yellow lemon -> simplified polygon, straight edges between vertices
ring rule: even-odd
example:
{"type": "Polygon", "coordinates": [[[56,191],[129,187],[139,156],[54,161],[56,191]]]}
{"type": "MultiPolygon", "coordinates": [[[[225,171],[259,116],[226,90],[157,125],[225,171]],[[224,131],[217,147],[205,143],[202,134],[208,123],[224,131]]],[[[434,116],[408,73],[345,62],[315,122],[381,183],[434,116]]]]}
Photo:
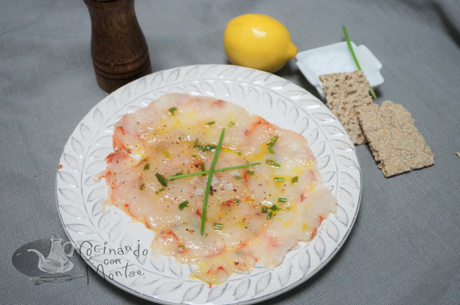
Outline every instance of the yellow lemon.
{"type": "Polygon", "coordinates": [[[297,54],[297,47],[292,43],[290,34],[287,28],[281,23],[275,19],[266,15],[260,14],[247,14],[236,17],[227,24],[223,39],[225,52],[231,63],[238,65],[262,70],[273,73],[279,70],[291,59],[297,54]]]}

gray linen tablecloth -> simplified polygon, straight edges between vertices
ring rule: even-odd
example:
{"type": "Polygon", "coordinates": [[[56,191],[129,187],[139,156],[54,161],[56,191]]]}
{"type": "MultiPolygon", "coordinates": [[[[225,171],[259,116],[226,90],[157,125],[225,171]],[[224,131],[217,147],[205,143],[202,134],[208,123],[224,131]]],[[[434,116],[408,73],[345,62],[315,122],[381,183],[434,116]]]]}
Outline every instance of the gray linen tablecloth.
{"type": "MultiPolygon", "coordinates": [[[[343,41],[342,25],[346,25],[354,43],[366,45],[383,64],[382,74],[386,82],[376,91],[379,104],[388,99],[401,104],[411,112],[416,125],[435,155],[435,166],[386,179],[378,168],[368,147],[364,145],[355,148],[362,168],[363,188],[361,207],[356,223],[345,245],[326,267],[309,280],[291,291],[264,303],[271,304],[460,304],[460,159],[454,153],[460,150],[460,8],[458,0],[442,1],[415,0],[397,1],[307,0],[267,1],[157,1],[137,0],[136,5],[137,16],[147,40],[153,71],[194,64],[228,64],[222,44],[223,32],[228,21],[236,16],[247,13],[260,13],[270,15],[285,24],[300,51],[343,41]]],[[[38,248],[41,241],[49,242],[50,235],[58,234],[67,239],[58,216],[55,191],[56,168],[65,143],[75,127],[90,109],[107,95],[96,83],[90,52],[91,23],[84,1],[72,0],[11,1],[1,0],[0,5],[0,118],[0,198],[2,209],[0,216],[0,282],[0,304],[148,304],[93,275],[88,286],[85,277],[61,283],[45,283],[35,286],[21,265],[13,265],[15,251],[27,244],[38,248]]],[[[291,60],[278,74],[319,96],[291,60]]],[[[75,270],[85,273],[85,262],[74,258],[75,270]]]]}

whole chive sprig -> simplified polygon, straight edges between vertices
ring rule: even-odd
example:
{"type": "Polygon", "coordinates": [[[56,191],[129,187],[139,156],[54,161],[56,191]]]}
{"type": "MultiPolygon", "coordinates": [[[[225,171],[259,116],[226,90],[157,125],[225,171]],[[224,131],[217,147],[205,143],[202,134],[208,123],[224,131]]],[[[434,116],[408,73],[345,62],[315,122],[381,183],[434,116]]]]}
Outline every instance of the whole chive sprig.
{"type": "MultiPolygon", "coordinates": [[[[360,71],[362,70],[360,66],[357,58],[353,50],[346,27],[344,25],[343,30],[347,44],[354,60],[357,67],[360,71]]],[[[374,99],[378,99],[377,98],[373,89],[370,85],[369,87],[370,88],[369,90],[374,99]]]]}
{"type": "MultiPolygon", "coordinates": [[[[193,173],[186,174],[176,175],[164,178],[171,181],[172,180],[174,180],[187,177],[195,176],[203,174],[203,175],[209,173],[209,171],[202,171],[193,173]]],[[[253,166],[256,166],[261,164],[260,162],[256,162],[256,163],[247,164],[231,167],[222,168],[218,169],[215,169],[214,172],[219,172],[231,170],[236,169],[245,168],[253,166]]],[[[254,173],[252,172],[251,171],[252,174],[251,175],[254,173]]]]}
{"type": "Polygon", "coordinates": [[[202,212],[201,227],[201,235],[204,235],[205,223],[207,207],[208,198],[209,196],[209,192],[211,185],[212,178],[217,161],[218,157],[222,144],[225,132],[225,128],[223,128],[220,137],[214,156],[211,166],[209,170],[206,188],[204,199],[202,212]]]}

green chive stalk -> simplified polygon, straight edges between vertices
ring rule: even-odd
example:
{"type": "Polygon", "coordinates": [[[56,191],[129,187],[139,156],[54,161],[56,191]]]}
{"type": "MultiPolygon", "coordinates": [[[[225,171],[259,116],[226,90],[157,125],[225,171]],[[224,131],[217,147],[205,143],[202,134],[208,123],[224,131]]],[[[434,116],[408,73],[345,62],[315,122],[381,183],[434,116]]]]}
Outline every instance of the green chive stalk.
{"type": "Polygon", "coordinates": [[[211,186],[212,177],[214,172],[215,167],[222,144],[225,132],[225,128],[223,128],[220,137],[219,142],[214,155],[213,161],[209,170],[206,189],[204,196],[203,209],[202,209],[201,230],[201,235],[204,235],[207,206],[208,199],[209,195],[209,191],[211,186]]]}
{"type": "MultiPolygon", "coordinates": [[[[353,58],[358,69],[360,71],[362,70],[360,66],[357,58],[354,52],[347,32],[346,27],[343,27],[343,31],[345,36],[346,41],[353,58]]],[[[378,99],[377,98],[373,89],[371,86],[369,86],[371,95],[372,95],[374,99],[378,99]]]]}

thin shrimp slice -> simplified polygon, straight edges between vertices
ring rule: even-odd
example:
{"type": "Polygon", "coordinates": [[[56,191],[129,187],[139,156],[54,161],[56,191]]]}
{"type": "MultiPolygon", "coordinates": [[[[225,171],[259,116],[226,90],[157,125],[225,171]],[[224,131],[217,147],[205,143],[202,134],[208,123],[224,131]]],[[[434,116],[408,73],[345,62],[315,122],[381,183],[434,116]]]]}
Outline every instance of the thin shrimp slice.
{"type": "Polygon", "coordinates": [[[198,266],[191,275],[212,285],[222,284],[234,273],[245,273],[253,271],[257,263],[269,268],[279,265],[288,251],[297,245],[299,241],[309,241],[315,234],[323,219],[335,210],[336,200],[327,188],[323,188],[316,161],[305,138],[295,132],[278,127],[234,104],[212,98],[179,94],[167,94],[154,101],[146,107],[124,116],[115,126],[113,140],[114,152],[107,157],[107,170],[104,177],[110,187],[109,200],[136,220],[142,222],[156,233],[151,245],[154,254],[174,257],[178,262],[198,266]],[[199,234],[207,175],[201,174],[175,180],[159,180],[159,173],[164,177],[201,172],[210,168],[222,128],[227,129],[215,169],[260,162],[259,166],[215,172],[212,180],[205,223],[205,235],[199,234]]]}

